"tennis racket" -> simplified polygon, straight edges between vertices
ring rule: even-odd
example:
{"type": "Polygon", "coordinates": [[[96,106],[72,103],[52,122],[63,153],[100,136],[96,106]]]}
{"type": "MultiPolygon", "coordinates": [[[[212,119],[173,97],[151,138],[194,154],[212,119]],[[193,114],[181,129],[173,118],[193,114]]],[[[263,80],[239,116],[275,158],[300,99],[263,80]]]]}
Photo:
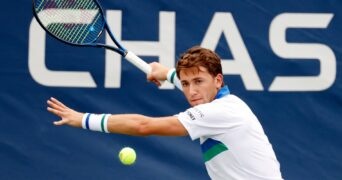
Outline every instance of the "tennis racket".
{"type": "Polygon", "coordinates": [[[148,75],[151,71],[151,67],[147,63],[132,52],[127,50],[116,40],[107,23],[102,8],[97,0],[33,0],[33,12],[34,16],[42,28],[50,35],[63,42],[71,45],[97,47],[109,49],[120,54],[123,57],[148,75]],[[99,37],[105,31],[107,31],[110,37],[116,45],[116,47],[98,42],[99,37]]]}

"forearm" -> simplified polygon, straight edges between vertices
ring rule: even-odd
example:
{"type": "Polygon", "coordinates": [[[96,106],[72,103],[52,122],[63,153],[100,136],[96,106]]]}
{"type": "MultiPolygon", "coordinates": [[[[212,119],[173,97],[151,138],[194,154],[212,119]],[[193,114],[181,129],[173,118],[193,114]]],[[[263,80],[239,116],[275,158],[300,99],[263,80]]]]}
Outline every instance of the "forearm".
{"type": "Polygon", "coordinates": [[[137,114],[118,114],[116,115],[110,115],[108,119],[107,126],[109,132],[112,133],[123,134],[137,136],[142,136],[147,135],[144,130],[144,128],[152,118],[145,116],[137,114]]]}

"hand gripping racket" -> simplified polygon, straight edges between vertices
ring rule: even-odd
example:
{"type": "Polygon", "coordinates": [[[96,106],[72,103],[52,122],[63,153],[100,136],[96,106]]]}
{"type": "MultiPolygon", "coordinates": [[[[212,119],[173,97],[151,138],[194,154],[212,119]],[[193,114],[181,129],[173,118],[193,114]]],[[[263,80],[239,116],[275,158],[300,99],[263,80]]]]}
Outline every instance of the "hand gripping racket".
{"type": "Polygon", "coordinates": [[[33,0],[33,12],[36,19],[43,29],[52,36],[65,43],[72,45],[81,46],[99,47],[112,50],[118,53],[134,65],[147,74],[151,73],[151,67],[147,63],[130,51],[127,51],[115,38],[108,26],[102,8],[97,0],[33,0]],[[104,30],[106,30],[117,47],[111,46],[97,42],[104,30]]]}

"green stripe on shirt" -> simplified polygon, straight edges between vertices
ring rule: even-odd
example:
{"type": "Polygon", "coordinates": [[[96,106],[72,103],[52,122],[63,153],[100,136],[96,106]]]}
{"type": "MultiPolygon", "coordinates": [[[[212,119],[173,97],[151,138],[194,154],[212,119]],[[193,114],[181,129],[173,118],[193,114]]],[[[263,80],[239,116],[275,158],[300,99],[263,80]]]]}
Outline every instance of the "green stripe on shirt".
{"type": "Polygon", "coordinates": [[[205,152],[203,152],[203,158],[205,162],[209,161],[210,160],[219,154],[227,150],[228,150],[227,145],[226,147],[223,143],[219,143],[213,146],[205,152]]]}

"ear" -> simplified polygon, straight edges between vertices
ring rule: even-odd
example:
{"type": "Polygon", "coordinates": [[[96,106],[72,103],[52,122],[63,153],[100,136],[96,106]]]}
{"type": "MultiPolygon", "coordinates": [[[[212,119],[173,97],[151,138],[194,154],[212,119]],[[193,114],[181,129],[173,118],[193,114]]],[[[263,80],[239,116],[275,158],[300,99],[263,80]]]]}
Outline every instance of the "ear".
{"type": "Polygon", "coordinates": [[[221,74],[217,74],[217,76],[215,78],[215,82],[216,88],[220,89],[222,85],[223,81],[223,75],[221,74]]]}

